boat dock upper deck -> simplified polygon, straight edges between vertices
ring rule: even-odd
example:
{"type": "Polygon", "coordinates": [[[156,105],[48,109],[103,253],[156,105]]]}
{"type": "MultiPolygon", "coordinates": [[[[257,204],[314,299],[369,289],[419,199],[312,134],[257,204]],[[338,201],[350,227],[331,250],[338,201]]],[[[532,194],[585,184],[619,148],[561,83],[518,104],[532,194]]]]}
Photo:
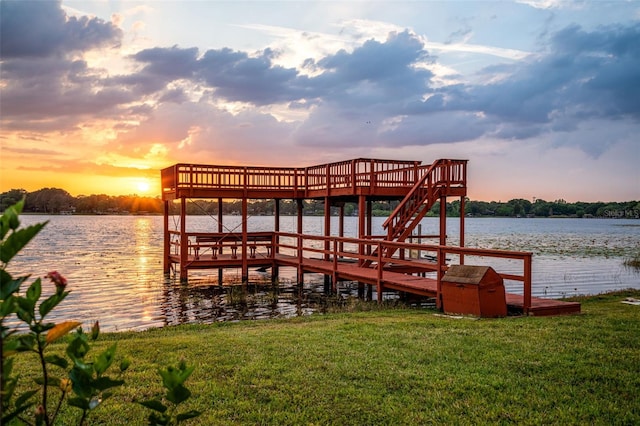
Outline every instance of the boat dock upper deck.
{"type": "Polygon", "coordinates": [[[434,183],[445,184],[452,190],[450,195],[466,195],[466,160],[439,160],[436,165],[423,165],[418,161],[405,161],[366,159],[351,160],[303,168],[275,167],[248,167],[182,164],[177,164],[161,171],[162,194],[164,200],[174,200],[182,197],[199,198],[300,199],[319,199],[327,197],[343,198],[355,200],[359,196],[366,196],[378,200],[403,198],[419,180],[433,168],[432,176],[434,183]]]}

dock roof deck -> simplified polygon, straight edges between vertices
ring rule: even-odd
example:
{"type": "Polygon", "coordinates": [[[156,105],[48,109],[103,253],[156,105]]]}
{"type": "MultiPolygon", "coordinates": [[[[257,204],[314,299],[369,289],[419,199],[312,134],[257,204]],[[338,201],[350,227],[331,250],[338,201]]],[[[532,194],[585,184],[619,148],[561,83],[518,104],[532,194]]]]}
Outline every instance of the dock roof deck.
{"type": "MultiPolygon", "coordinates": [[[[369,159],[360,158],[345,161],[301,168],[276,167],[235,166],[188,164],[178,164],[161,170],[162,194],[163,200],[174,200],[182,197],[197,198],[301,199],[323,198],[328,196],[349,199],[362,195],[379,199],[395,199],[404,197],[431,165],[424,165],[419,161],[408,161],[369,159]]],[[[456,162],[459,185],[466,185],[466,160],[451,160],[456,162]]]]}

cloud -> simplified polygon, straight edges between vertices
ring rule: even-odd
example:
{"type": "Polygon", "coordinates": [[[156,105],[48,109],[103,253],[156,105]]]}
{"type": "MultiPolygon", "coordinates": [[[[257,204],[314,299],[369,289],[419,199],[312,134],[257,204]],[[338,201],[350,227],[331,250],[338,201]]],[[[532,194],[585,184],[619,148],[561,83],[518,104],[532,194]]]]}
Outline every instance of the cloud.
{"type": "Polygon", "coordinates": [[[64,54],[75,51],[84,51],[105,46],[118,44],[122,35],[121,30],[112,24],[97,18],[79,17],[69,17],[62,9],[59,1],[2,1],[0,5],[0,53],[3,59],[21,57],[43,57],[58,54],[64,54]]]}
{"type": "Polygon", "coordinates": [[[190,78],[196,69],[197,64],[198,52],[198,48],[190,48],[182,49],[175,46],[169,48],[159,48],[159,47],[143,50],[133,55],[133,59],[140,62],[149,64],[140,73],[155,75],[167,78],[169,80],[184,78],[190,78]]]}
{"type": "Polygon", "coordinates": [[[35,130],[58,125],[57,131],[67,131],[87,118],[119,116],[121,106],[137,100],[127,91],[108,83],[105,70],[91,68],[83,57],[84,53],[106,47],[118,46],[122,35],[122,31],[110,23],[95,18],[67,16],[59,2],[2,1],[1,6],[0,42],[2,62],[1,70],[3,107],[2,122],[3,127],[14,129],[35,130]]]}
{"type": "MultiPolygon", "coordinates": [[[[502,75],[498,80],[485,84],[447,86],[437,90],[433,99],[442,99],[443,111],[477,113],[492,118],[488,121],[485,134],[507,139],[525,139],[553,131],[568,131],[577,128],[581,123],[596,119],[620,120],[629,119],[637,122],[640,117],[640,74],[634,71],[640,68],[640,55],[635,47],[640,40],[640,23],[628,26],[617,25],[604,27],[588,32],[577,26],[570,26],[554,34],[550,40],[547,53],[532,56],[515,64],[495,66],[481,71],[488,76],[502,75]]],[[[582,149],[591,154],[598,152],[585,144],[582,149]]],[[[425,110],[429,102],[434,102],[430,99],[424,102],[425,110]]]]}
{"type": "MultiPolygon", "coordinates": [[[[42,132],[54,130],[72,132],[95,121],[108,120],[116,124],[109,148],[120,158],[144,159],[159,144],[167,147],[167,157],[200,159],[204,154],[241,159],[244,151],[263,152],[262,158],[278,159],[293,148],[374,149],[454,143],[490,138],[518,142],[550,134],[560,135],[553,143],[577,147],[592,156],[601,155],[627,133],[618,132],[602,144],[561,136],[586,129],[589,122],[624,122],[634,129],[640,117],[640,61],[637,46],[640,39],[640,24],[614,25],[586,30],[574,24],[548,36],[545,49],[537,53],[457,43],[435,45],[411,30],[391,31],[381,38],[379,24],[372,33],[360,32],[364,26],[353,27],[352,33],[332,38],[333,50],[315,49],[301,65],[282,62],[283,51],[269,47],[253,52],[224,48],[201,51],[195,47],[152,47],[125,57],[131,67],[114,76],[109,70],[92,67],[83,53],[117,44],[122,36],[118,28],[96,18],[66,15],[57,2],[2,2],[2,63],[3,129],[42,132]],[[428,53],[434,49],[483,53],[507,59],[470,76],[456,75],[456,81],[435,78],[440,59],[428,53]],[[20,38],[26,27],[42,23],[31,37],[20,38]]],[[[471,29],[465,28],[451,40],[465,39],[471,29]]],[[[323,38],[309,32],[308,39],[323,38]]]]}
{"type": "MultiPolygon", "coordinates": [[[[516,3],[519,3],[527,5],[533,8],[540,9],[558,9],[563,7],[571,3],[566,0],[516,0],[516,3]]],[[[579,1],[575,3],[581,3],[579,1]]]]}

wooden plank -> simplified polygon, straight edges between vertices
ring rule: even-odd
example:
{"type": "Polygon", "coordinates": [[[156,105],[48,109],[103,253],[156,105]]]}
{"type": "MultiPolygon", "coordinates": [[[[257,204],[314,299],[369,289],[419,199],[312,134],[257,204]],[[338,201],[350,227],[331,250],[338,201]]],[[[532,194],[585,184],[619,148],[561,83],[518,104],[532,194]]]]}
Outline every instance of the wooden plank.
{"type": "MultiPolygon", "coordinates": [[[[552,299],[533,297],[531,299],[531,306],[529,312],[530,315],[539,316],[545,316],[580,313],[581,309],[581,304],[577,302],[570,302],[552,299]]],[[[506,296],[507,306],[517,309],[522,310],[524,305],[524,299],[522,295],[507,293],[506,296]]]]}

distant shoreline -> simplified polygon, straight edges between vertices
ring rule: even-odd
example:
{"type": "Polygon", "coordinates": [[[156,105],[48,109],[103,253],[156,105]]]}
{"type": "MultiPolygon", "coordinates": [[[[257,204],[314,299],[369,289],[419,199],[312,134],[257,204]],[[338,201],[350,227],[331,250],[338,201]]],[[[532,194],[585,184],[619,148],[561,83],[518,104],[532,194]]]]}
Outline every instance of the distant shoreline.
{"type": "MultiPolygon", "coordinates": [[[[586,219],[629,220],[639,220],[640,216],[574,216],[563,215],[543,216],[509,216],[487,215],[468,215],[464,218],[478,218],[482,219],[487,218],[522,219],[586,219]]],[[[124,216],[163,216],[163,213],[154,213],[150,212],[144,213],[56,213],[29,212],[22,212],[21,215],[32,216],[124,216]]],[[[275,216],[272,214],[249,214],[250,217],[260,216],[271,217],[275,216]]],[[[218,213],[210,214],[187,214],[187,216],[211,216],[218,213]]],[[[305,217],[322,217],[322,214],[304,214],[305,217]]],[[[280,217],[296,217],[296,215],[285,214],[281,214],[280,217]]],[[[455,215],[448,215],[447,218],[458,218],[461,216],[455,215]]],[[[223,216],[240,216],[236,214],[223,214],[223,216]]],[[[376,217],[389,217],[384,215],[373,215],[376,217]]],[[[432,217],[437,219],[437,216],[426,215],[427,218],[432,217]]],[[[331,217],[338,217],[338,214],[332,214],[331,217]]],[[[352,215],[344,217],[358,217],[352,215]]]]}

